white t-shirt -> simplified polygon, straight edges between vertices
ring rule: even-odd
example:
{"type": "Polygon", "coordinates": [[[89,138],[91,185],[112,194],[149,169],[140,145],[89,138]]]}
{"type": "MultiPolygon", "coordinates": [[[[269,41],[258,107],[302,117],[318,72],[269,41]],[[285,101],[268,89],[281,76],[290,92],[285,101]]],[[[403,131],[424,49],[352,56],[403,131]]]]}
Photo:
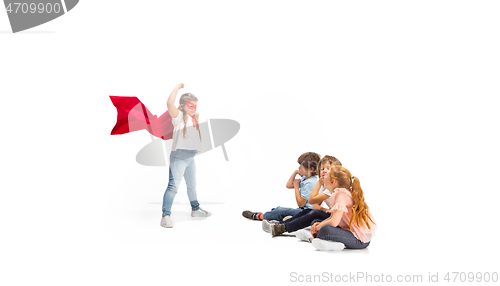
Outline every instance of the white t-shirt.
{"type": "Polygon", "coordinates": [[[172,151],[179,149],[194,150],[201,151],[201,145],[200,136],[198,130],[194,126],[191,117],[187,115],[187,123],[186,121],[187,128],[186,132],[186,136],[184,139],[183,132],[184,125],[183,112],[179,111],[178,117],[172,119],[172,123],[174,127],[172,147],[172,151]]]}
{"type": "Polygon", "coordinates": [[[326,191],[328,191],[328,192],[325,193],[326,194],[330,197],[328,198],[322,202],[321,207],[325,208],[330,209],[331,198],[331,194],[330,193],[327,189],[324,188],[324,186],[321,186],[319,192],[318,190],[318,194],[324,193],[326,191]]]}

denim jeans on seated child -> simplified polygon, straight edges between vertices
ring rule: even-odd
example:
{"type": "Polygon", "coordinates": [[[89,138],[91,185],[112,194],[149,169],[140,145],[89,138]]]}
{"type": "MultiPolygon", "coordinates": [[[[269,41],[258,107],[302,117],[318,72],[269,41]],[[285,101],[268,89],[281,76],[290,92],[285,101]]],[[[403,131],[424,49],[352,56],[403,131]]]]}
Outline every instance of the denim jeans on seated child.
{"type": "Polygon", "coordinates": [[[287,216],[293,216],[299,213],[304,209],[300,208],[290,208],[282,207],[278,206],[278,207],[272,209],[271,211],[264,213],[263,218],[266,220],[273,220],[282,221],[283,218],[287,216]]]}
{"type": "MultiPolygon", "coordinates": [[[[344,244],[346,248],[351,249],[362,249],[367,247],[371,243],[369,242],[363,243],[353,235],[351,231],[343,229],[340,226],[334,227],[330,225],[326,225],[321,228],[315,238],[331,241],[340,242],[344,244]]],[[[315,220],[311,225],[316,222],[320,222],[319,220],[315,220]]]]}
{"type": "Polygon", "coordinates": [[[293,232],[306,227],[310,226],[312,221],[318,220],[323,221],[332,215],[321,210],[315,209],[305,209],[290,219],[287,220],[281,223],[285,225],[287,232],[293,232]]]}

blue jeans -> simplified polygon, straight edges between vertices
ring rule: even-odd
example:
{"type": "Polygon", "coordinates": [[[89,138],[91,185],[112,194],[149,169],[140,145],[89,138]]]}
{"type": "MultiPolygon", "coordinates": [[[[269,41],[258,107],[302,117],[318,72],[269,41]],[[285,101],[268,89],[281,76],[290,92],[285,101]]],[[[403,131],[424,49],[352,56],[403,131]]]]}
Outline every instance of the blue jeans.
{"type": "MultiPolygon", "coordinates": [[[[339,242],[343,243],[347,249],[362,249],[368,247],[370,242],[363,243],[353,235],[351,231],[343,229],[340,226],[334,227],[330,225],[326,225],[321,228],[317,233],[316,238],[330,241],[339,242]]],[[[311,225],[316,222],[320,222],[320,220],[315,220],[311,225]]]]}
{"type": "Polygon", "coordinates": [[[322,221],[330,217],[330,214],[318,209],[304,209],[299,213],[291,218],[281,223],[284,224],[287,232],[293,232],[306,227],[310,226],[313,221],[318,219],[322,221]]]}
{"type": "Polygon", "coordinates": [[[169,178],[168,186],[164,194],[162,209],[162,216],[171,215],[171,209],[175,195],[183,177],[186,181],[188,198],[189,198],[192,210],[199,210],[199,204],[197,200],[196,189],[196,170],[194,158],[196,154],[197,150],[190,150],[178,149],[170,153],[169,178]]]}
{"type": "Polygon", "coordinates": [[[272,209],[271,211],[264,213],[263,218],[267,220],[274,220],[281,221],[284,217],[289,216],[293,216],[299,213],[304,209],[300,208],[287,208],[278,206],[278,207],[272,209]]]}

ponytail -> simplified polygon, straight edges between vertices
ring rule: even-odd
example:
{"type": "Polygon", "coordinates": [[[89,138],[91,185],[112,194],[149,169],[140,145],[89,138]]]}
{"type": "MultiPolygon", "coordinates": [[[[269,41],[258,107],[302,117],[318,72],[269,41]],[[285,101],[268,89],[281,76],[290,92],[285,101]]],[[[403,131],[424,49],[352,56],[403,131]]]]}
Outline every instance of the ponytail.
{"type": "Polygon", "coordinates": [[[358,178],[352,175],[351,180],[351,194],[354,201],[352,208],[353,215],[349,223],[349,227],[354,223],[360,226],[364,223],[371,231],[370,222],[375,224],[370,215],[368,211],[369,209],[364,199],[364,194],[362,189],[360,185],[360,182],[358,178]]]}
{"type": "Polygon", "coordinates": [[[330,171],[330,179],[336,179],[339,187],[349,189],[351,193],[351,196],[354,201],[354,205],[352,207],[352,214],[353,214],[349,223],[350,228],[353,222],[359,226],[366,225],[371,231],[370,222],[375,224],[370,216],[369,209],[364,199],[364,194],[362,189],[358,178],[350,175],[352,174],[346,168],[339,166],[333,166],[330,171]]]}
{"type": "MultiPolygon", "coordinates": [[[[182,131],[183,133],[183,138],[186,138],[187,126],[187,120],[188,116],[184,111],[183,109],[180,110],[184,113],[183,114],[184,127],[182,131]]],[[[193,117],[198,127],[197,129],[199,133],[200,142],[202,140],[201,137],[201,133],[198,120],[194,117],[193,117]]],[[[181,107],[183,106],[179,106],[179,110],[181,107]]]]}

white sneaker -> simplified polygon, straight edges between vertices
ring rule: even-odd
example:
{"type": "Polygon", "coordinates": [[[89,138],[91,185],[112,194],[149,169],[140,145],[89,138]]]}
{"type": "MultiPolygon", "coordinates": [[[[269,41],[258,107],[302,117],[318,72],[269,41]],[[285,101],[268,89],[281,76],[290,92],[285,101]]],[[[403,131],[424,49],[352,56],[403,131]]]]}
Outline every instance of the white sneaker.
{"type": "Polygon", "coordinates": [[[199,210],[193,211],[191,212],[191,216],[194,217],[207,217],[212,215],[212,213],[201,208],[197,209],[199,210]]]}
{"type": "Polygon", "coordinates": [[[325,240],[324,240],[316,238],[312,240],[312,245],[317,249],[323,251],[340,251],[344,249],[345,247],[345,245],[343,243],[325,240]]]}
{"type": "Polygon", "coordinates": [[[169,215],[165,216],[161,218],[161,222],[160,225],[165,228],[171,228],[173,227],[173,223],[172,220],[171,220],[169,215]]]}
{"type": "Polygon", "coordinates": [[[278,223],[278,221],[274,220],[268,221],[270,220],[263,220],[262,223],[262,227],[263,231],[268,232],[266,233],[271,233],[272,229],[272,225],[278,223]]]}
{"type": "Polygon", "coordinates": [[[311,240],[313,237],[311,234],[310,230],[302,229],[295,232],[295,236],[302,241],[312,242],[311,241],[311,240]]]}

